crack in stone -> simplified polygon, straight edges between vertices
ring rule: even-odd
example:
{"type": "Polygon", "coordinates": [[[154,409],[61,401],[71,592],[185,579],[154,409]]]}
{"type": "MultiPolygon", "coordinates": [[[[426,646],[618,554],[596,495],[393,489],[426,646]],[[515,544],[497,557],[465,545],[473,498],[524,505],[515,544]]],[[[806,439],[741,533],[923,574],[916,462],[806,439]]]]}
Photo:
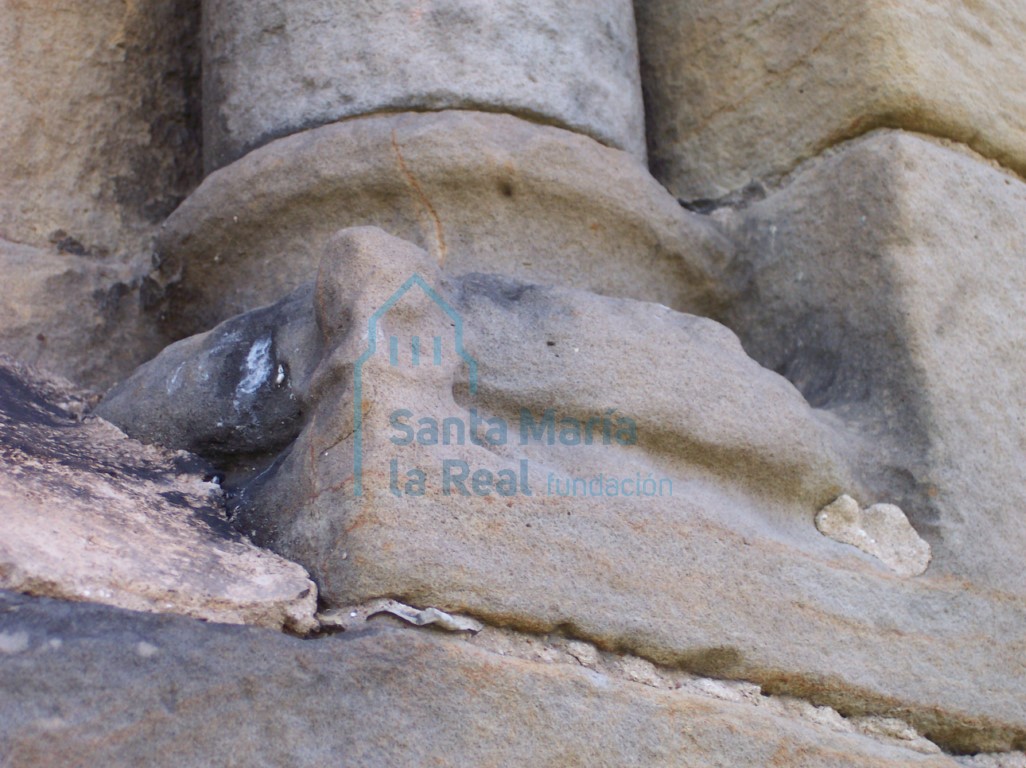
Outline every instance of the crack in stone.
{"type": "Polygon", "coordinates": [[[444,267],[447,257],[447,249],[442,222],[436,210],[415,176],[408,167],[402,153],[397,137],[397,129],[393,128],[391,135],[391,143],[396,156],[399,169],[410,188],[414,193],[433,222],[434,226],[437,252],[436,257],[439,267],[444,267]]]}
{"type": "MultiPolygon", "coordinates": [[[[464,642],[496,655],[536,663],[581,666],[611,679],[687,695],[694,695],[759,708],[770,714],[787,719],[798,719],[839,732],[858,735],[925,754],[944,754],[943,746],[922,735],[908,719],[884,714],[867,713],[847,715],[830,706],[784,692],[767,694],[762,685],[752,681],[721,679],[697,674],[683,667],[666,666],[629,653],[603,650],[592,642],[565,632],[538,633],[497,626],[479,617],[453,613],[455,619],[480,624],[481,630],[472,632],[445,631],[433,626],[415,626],[394,616],[377,610],[383,602],[399,603],[391,597],[330,611],[331,621],[324,624],[322,633],[308,636],[312,639],[344,631],[359,631],[373,620],[409,631],[431,631],[446,642],[464,642]]],[[[995,766],[1004,766],[1006,760],[1026,759],[1022,752],[991,752],[999,757],[995,766]]]]}

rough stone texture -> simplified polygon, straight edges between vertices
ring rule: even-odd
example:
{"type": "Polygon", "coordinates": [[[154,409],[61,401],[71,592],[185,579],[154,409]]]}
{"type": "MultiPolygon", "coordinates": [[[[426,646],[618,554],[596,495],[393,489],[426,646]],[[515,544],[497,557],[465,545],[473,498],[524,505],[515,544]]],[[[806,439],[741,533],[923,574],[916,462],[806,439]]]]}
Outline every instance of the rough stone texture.
{"type": "Polygon", "coordinates": [[[820,511],[816,517],[817,530],[834,540],[857,547],[863,551],[878,558],[898,574],[905,577],[922,575],[928,567],[931,557],[930,546],[916,532],[900,508],[891,504],[877,504],[863,510],[851,496],[844,495],[820,511]]]}
{"type": "Polygon", "coordinates": [[[51,237],[73,252],[103,256],[141,248],[156,225],[198,181],[198,50],[193,38],[199,25],[197,0],[113,0],[1,0],[0,5],[0,138],[4,150],[0,167],[0,238],[35,245],[45,245],[51,237]]]}
{"type": "Polygon", "coordinates": [[[957,758],[958,764],[971,768],[1026,768],[1026,754],[1020,752],[1010,753],[988,754],[957,758]]]}
{"type": "Polygon", "coordinates": [[[801,170],[785,188],[747,209],[718,214],[739,245],[738,260],[730,272],[737,298],[725,321],[740,334],[749,354],[794,382],[812,404],[832,412],[871,437],[861,474],[871,493],[858,501],[897,503],[933,549],[932,571],[970,580],[980,587],[1026,596],[1024,509],[1026,505],[1026,392],[1021,371],[1026,370],[1026,251],[1026,183],[964,151],[910,134],[882,131],[852,142],[801,170]]]}
{"type": "Polygon", "coordinates": [[[494,271],[534,282],[559,284],[654,301],[700,313],[708,312],[716,290],[716,274],[726,260],[724,241],[703,218],[682,210],[635,159],[580,135],[507,116],[453,111],[434,114],[404,114],[357,119],[280,139],[210,176],[167,222],[159,241],[164,281],[182,280],[169,313],[169,331],[175,338],[206,330],[230,316],[277,300],[286,291],[314,277],[328,238],[342,227],[372,224],[423,246],[451,272],[494,271]]]}
{"type": "Polygon", "coordinates": [[[0,763],[11,768],[36,765],[269,766],[527,765],[683,767],[754,765],[956,768],[957,763],[944,755],[929,755],[776,713],[771,708],[622,681],[573,665],[539,663],[501,656],[424,630],[369,629],[311,642],[256,629],[206,625],[180,618],[140,615],[97,606],[70,605],[0,594],[0,763]]]}
{"type": "MultiPolygon", "coordinates": [[[[768,690],[834,706],[844,714],[898,717],[953,750],[1008,749],[1026,740],[1025,600],[974,588],[954,558],[914,580],[902,580],[874,558],[818,534],[814,514],[844,489],[864,499],[836,451],[852,458],[867,446],[834,415],[813,411],[782,379],[752,363],[726,328],[658,306],[555,288],[532,287],[494,277],[445,278],[425,252],[370,228],[347,231],[329,246],[314,296],[316,324],[322,339],[319,364],[311,378],[290,383],[304,404],[304,428],[295,443],[253,481],[242,480],[234,503],[242,529],[309,568],[329,605],[343,606],[385,596],[536,633],[561,629],[575,637],[711,676],[755,681],[768,690]],[[582,423],[616,409],[611,430],[626,416],[636,422],[637,443],[577,445],[532,438],[522,446],[517,423],[523,408],[539,423],[546,408],[582,423]],[[420,430],[423,417],[470,420],[469,407],[483,419],[506,418],[511,435],[505,444],[404,445],[393,415],[420,430]],[[554,496],[551,483],[598,476],[673,481],[663,497],[554,496]],[[495,473],[475,496],[442,485],[446,459],[495,473]],[[427,351],[434,336],[444,338],[442,364],[410,365],[414,336],[427,351]],[[413,273],[421,276],[371,328],[370,321],[413,273]],[[426,494],[411,495],[409,468],[425,471],[426,494]],[[497,492],[500,470],[517,477],[513,496],[497,492]],[[476,362],[478,389],[472,395],[470,358],[476,362]],[[361,370],[360,402],[355,404],[354,375],[361,370]],[[994,637],[980,644],[982,627],[995,628],[994,637]],[[393,336],[400,355],[393,366],[389,352],[393,336]]],[[[139,372],[134,391],[161,409],[167,378],[191,350],[187,341],[139,372]]],[[[290,360],[288,345],[276,345],[271,367],[285,359],[293,370],[313,370],[309,359],[290,360]]]]}
{"type": "Polygon", "coordinates": [[[72,380],[81,385],[102,389],[123,378],[142,362],[157,353],[165,343],[144,307],[147,284],[145,272],[125,264],[62,252],[56,247],[37,248],[0,239],[0,274],[3,278],[3,288],[0,292],[0,352],[72,380]]]}
{"type": "Polygon", "coordinates": [[[343,118],[379,112],[466,109],[517,114],[578,131],[645,159],[645,135],[634,19],[631,0],[384,0],[373,4],[311,0],[283,3],[272,0],[224,0],[204,3],[204,154],[208,172],[275,138],[343,118]]]}
{"type": "Polygon", "coordinates": [[[245,542],[224,523],[220,489],[204,480],[205,465],[194,456],[137,444],[107,422],[95,419],[79,421],[87,403],[63,384],[44,380],[0,357],[0,587],[38,595],[100,602],[136,610],[179,613],[220,622],[247,623],[305,631],[315,628],[316,589],[300,567],[245,542]]]}
{"type": "Polygon", "coordinates": [[[814,0],[758,2],[735,0],[696,3],[683,0],[642,0],[637,6],[651,160],[655,174],[677,195],[686,199],[717,198],[756,179],[779,175],[836,143],[877,127],[903,128],[960,140],[1015,170],[1026,172],[1026,80],[1022,76],[1021,43],[1026,31],[1026,14],[1016,0],[982,0],[972,3],[864,0],[826,9],[814,0]]]}

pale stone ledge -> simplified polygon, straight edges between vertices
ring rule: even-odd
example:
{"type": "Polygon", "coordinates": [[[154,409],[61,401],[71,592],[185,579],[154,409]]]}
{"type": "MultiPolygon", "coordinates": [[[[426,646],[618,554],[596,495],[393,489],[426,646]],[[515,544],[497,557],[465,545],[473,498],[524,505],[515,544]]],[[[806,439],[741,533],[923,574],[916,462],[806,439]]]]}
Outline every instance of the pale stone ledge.
{"type": "Polygon", "coordinates": [[[282,765],[311,768],[340,763],[354,768],[409,765],[574,765],[655,768],[703,768],[710,765],[799,765],[817,768],[854,764],[866,768],[956,768],[952,757],[910,750],[914,743],[848,732],[785,708],[713,697],[690,689],[661,690],[569,663],[545,663],[500,654],[430,631],[374,627],[310,642],[259,629],[203,624],[182,618],[129,613],[101,606],[63,604],[0,593],[0,636],[17,637],[16,652],[4,655],[0,687],[0,747],[18,765],[70,764],[171,766],[223,764],[282,765]],[[116,703],[98,710],[96,700],[116,703]]]}

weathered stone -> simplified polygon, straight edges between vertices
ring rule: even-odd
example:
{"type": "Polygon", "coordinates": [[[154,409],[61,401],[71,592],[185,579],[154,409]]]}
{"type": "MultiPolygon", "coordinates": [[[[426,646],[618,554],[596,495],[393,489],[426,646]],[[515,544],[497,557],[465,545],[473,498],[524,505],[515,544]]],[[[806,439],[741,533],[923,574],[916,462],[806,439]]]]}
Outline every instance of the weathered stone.
{"type": "Polygon", "coordinates": [[[898,574],[906,577],[922,575],[928,567],[931,557],[930,546],[916,532],[900,508],[890,504],[877,504],[863,510],[851,496],[843,495],[820,511],[816,517],[817,530],[834,540],[857,547],[863,551],[878,558],[898,574]]]}
{"type": "Polygon", "coordinates": [[[220,489],[204,479],[205,465],[195,457],[139,444],[102,420],[79,421],[87,403],[63,384],[45,380],[0,358],[0,587],[38,595],[100,602],[141,611],[172,612],[222,622],[248,623],[306,631],[315,627],[316,588],[300,567],[243,540],[225,524],[220,489]]]}
{"type": "Polygon", "coordinates": [[[372,224],[424,246],[449,272],[493,271],[534,282],[569,285],[608,294],[625,295],[706,314],[715,298],[718,273],[726,259],[725,242],[705,219],[683,210],[634,158],[577,134],[504,115],[452,111],[435,114],[404,114],[355,119],[275,141],[210,176],[169,219],[159,241],[165,281],[181,278],[167,329],[176,338],[205,330],[233,315],[276,301],[287,291],[315,277],[326,242],[341,227],[372,224]]]}
{"type": "Polygon", "coordinates": [[[156,354],[165,343],[142,304],[147,284],[146,275],[126,264],[60,252],[54,248],[37,248],[0,239],[0,270],[4,283],[0,296],[0,352],[72,380],[78,384],[103,389],[124,378],[142,362],[156,354]]]}
{"type": "Polygon", "coordinates": [[[636,3],[653,172],[677,195],[687,199],[716,198],[758,179],[780,175],[834,144],[877,127],[904,128],[958,140],[1020,172],[1026,172],[1026,92],[1021,41],[1026,33],[1026,14],[1014,0],[983,0],[971,3],[869,0],[826,9],[814,0],[757,2],[735,0],[695,3],[682,0],[646,0],[636,3]]]}
{"type": "MultiPolygon", "coordinates": [[[[239,524],[264,544],[308,566],[330,607],[388,597],[535,633],[561,629],[575,638],[709,676],[755,681],[771,693],[792,695],[851,714],[899,718],[953,750],[1008,749],[1026,740],[1026,700],[1023,669],[1026,599],[975,587],[952,558],[913,580],[900,579],[875,558],[819,535],[815,513],[844,490],[868,499],[837,456],[855,456],[869,442],[833,415],[812,410],[781,378],[751,362],[725,327],[660,306],[484,276],[446,277],[426,253],[369,227],[342,232],[322,264],[312,312],[323,341],[297,369],[315,372],[291,383],[305,404],[302,433],[267,470],[241,486],[235,500],[239,524]],[[980,627],[1003,627],[981,648],[980,627]],[[490,431],[508,425],[505,442],[490,431]]],[[[167,371],[182,361],[174,347],[138,376],[140,397],[159,405],[167,371]]]]}
{"type": "Polygon", "coordinates": [[[1022,766],[1024,752],[951,758],[939,753],[1026,749],[1026,387],[1026,252],[1026,115],[1020,39],[1026,15],[1009,0],[939,4],[870,0],[825,14],[811,3],[641,0],[654,168],[673,196],[647,172],[630,0],[380,0],[374,10],[321,0],[206,1],[207,164],[219,168],[169,221],[151,258],[152,230],[196,181],[196,0],[121,2],[0,0],[0,348],[96,387],[116,379],[171,338],[214,329],[170,347],[110,394],[100,409],[150,448],[88,413],[96,398],[0,361],[0,590],[0,636],[0,765],[704,765],[1022,766]],[[897,132],[863,134],[885,125],[957,137],[984,154],[897,132]],[[307,565],[313,574],[246,541],[247,535],[307,565]]]}
{"type": "Polygon", "coordinates": [[[377,112],[464,109],[510,113],[577,131],[645,159],[645,134],[633,9],[630,0],[435,0],[429,4],[404,0],[382,0],[373,4],[303,0],[285,4],[271,0],[224,0],[204,3],[204,151],[208,172],[275,138],[344,118],[377,112]]]}
{"type": "Polygon", "coordinates": [[[898,504],[934,551],[930,572],[972,581],[979,587],[1025,596],[1026,508],[1026,374],[1026,265],[1022,243],[1026,242],[1026,183],[984,163],[974,154],[911,134],[882,131],[847,144],[803,169],[784,189],[741,211],[720,211],[719,218],[738,240],[738,260],[729,273],[737,296],[724,320],[741,335],[747,351],[769,368],[785,374],[814,405],[830,411],[872,438],[863,448],[862,477],[871,492],[859,501],[898,504]]]}
{"type": "Polygon", "coordinates": [[[199,51],[194,39],[200,14],[197,0],[113,2],[102,0],[1,0],[0,7],[0,138],[4,150],[0,167],[0,238],[40,246],[52,239],[68,253],[100,256],[142,248],[156,226],[197,182],[200,170],[198,109],[199,51]]]}
{"type": "Polygon", "coordinates": [[[957,764],[946,755],[925,755],[896,745],[786,716],[774,707],[718,700],[686,691],[659,690],[565,664],[549,664],[504,657],[430,631],[374,628],[308,642],[260,629],[206,625],[176,617],[146,616],[98,606],[64,604],[0,594],[0,636],[11,642],[0,654],[0,751],[12,765],[199,766],[223,764],[312,766],[483,765],[658,766],[760,765],[954,768],[957,764]]]}

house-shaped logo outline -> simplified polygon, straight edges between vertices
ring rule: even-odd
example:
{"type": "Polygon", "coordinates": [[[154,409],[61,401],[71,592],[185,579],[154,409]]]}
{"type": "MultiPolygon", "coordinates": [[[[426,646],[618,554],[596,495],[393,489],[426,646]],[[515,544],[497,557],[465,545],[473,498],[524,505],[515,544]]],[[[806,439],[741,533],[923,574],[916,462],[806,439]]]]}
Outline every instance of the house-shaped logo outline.
{"type": "Polygon", "coordinates": [[[363,449],[362,369],[364,364],[377,352],[377,330],[380,320],[410,291],[415,287],[420,287],[430,299],[450,317],[454,324],[454,338],[456,351],[469,367],[469,389],[471,396],[476,395],[478,367],[476,359],[466,352],[463,343],[463,322],[459,314],[418,274],[414,274],[372,315],[368,322],[368,348],[356,362],[354,373],[354,495],[358,497],[363,495],[362,473],[363,449]]]}

